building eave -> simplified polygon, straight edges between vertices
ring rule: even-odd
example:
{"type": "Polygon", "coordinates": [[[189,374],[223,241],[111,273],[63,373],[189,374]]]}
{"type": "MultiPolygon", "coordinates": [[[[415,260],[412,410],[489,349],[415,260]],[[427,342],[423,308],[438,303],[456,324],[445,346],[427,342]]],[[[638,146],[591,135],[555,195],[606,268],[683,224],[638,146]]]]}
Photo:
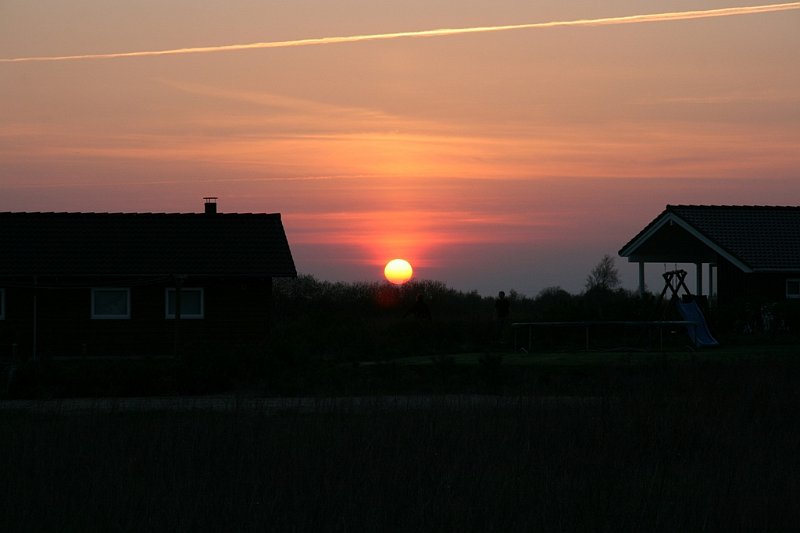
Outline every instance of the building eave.
{"type": "Polygon", "coordinates": [[[640,262],[630,256],[636,255],[636,250],[656,234],[660,229],[669,224],[677,225],[717,254],[734,265],[745,273],[751,273],[755,271],[749,266],[709,238],[675,213],[670,211],[668,206],[667,210],[661,214],[659,218],[654,221],[638,235],[618,252],[620,256],[625,257],[631,262],[640,262]]]}

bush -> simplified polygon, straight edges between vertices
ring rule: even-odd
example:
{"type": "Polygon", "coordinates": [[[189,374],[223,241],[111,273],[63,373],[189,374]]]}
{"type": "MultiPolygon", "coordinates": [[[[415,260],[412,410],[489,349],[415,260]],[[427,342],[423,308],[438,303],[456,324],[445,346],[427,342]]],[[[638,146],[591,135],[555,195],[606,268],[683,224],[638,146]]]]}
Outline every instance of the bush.
{"type": "MultiPolygon", "coordinates": [[[[275,282],[273,296],[274,305],[271,350],[280,358],[286,353],[312,361],[319,360],[346,362],[373,360],[388,360],[399,356],[476,352],[484,351],[491,346],[496,337],[493,297],[483,297],[474,292],[456,291],[437,281],[413,281],[399,287],[385,283],[334,283],[317,280],[311,276],[301,276],[296,279],[280,279],[275,282]],[[417,320],[406,314],[419,294],[423,295],[431,310],[431,322],[417,320]]],[[[635,320],[653,313],[648,309],[654,305],[652,295],[645,299],[621,289],[595,288],[579,295],[572,295],[557,286],[543,290],[536,298],[530,298],[513,290],[509,291],[512,322],[544,321],[613,320],[635,320]]]]}

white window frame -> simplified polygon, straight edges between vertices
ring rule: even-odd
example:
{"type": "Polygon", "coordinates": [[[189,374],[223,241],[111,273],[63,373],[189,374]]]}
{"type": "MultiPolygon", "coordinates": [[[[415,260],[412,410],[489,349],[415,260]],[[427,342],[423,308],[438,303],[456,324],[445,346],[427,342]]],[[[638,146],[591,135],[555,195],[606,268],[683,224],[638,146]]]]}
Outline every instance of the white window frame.
{"type": "Polygon", "coordinates": [[[98,320],[125,320],[131,318],[131,304],[130,289],[122,287],[100,287],[91,289],[91,318],[98,320]],[[100,314],[96,312],[95,305],[95,294],[102,292],[109,292],[112,291],[118,292],[122,291],[126,293],[126,312],[123,314],[100,314]]]}
{"type": "Polygon", "coordinates": [[[786,286],[785,284],[786,292],[786,299],[800,299],[800,278],[790,278],[786,280],[786,286]],[[798,284],[798,292],[790,292],[789,287],[793,283],[798,284]]]}
{"type": "MultiPolygon", "coordinates": [[[[200,313],[188,313],[182,306],[180,317],[181,320],[186,319],[204,319],[204,313],[205,309],[204,302],[204,289],[199,287],[185,287],[181,288],[181,295],[191,292],[199,293],[200,297],[200,313]]],[[[174,295],[176,290],[175,288],[167,288],[165,291],[165,319],[175,319],[175,313],[170,313],[169,305],[170,301],[170,295],[174,295]]]]}
{"type": "Polygon", "coordinates": [[[4,320],[6,316],[5,294],[5,290],[4,288],[0,288],[0,320],[4,320]]]}

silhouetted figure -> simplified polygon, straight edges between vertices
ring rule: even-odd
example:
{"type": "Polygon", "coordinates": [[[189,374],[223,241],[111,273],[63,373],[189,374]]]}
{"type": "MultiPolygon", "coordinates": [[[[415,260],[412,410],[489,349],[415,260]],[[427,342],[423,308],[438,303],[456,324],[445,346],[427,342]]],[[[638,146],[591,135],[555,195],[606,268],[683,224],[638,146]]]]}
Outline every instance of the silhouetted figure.
{"type": "Polygon", "coordinates": [[[418,320],[431,320],[431,314],[428,305],[425,303],[423,294],[418,294],[416,300],[414,304],[408,311],[404,316],[412,315],[418,320]]]}
{"type": "Polygon", "coordinates": [[[504,291],[499,291],[498,298],[495,302],[495,307],[497,319],[500,321],[504,321],[508,319],[510,314],[510,301],[506,297],[504,291]]]}
{"type": "Polygon", "coordinates": [[[510,300],[507,299],[504,291],[499,291],[498,297],[495,301],[495,308],[497,323],[497,330],[498,340],[503,343],[504,340],[505,330],[506,330],[510,315],[510,300]]]}

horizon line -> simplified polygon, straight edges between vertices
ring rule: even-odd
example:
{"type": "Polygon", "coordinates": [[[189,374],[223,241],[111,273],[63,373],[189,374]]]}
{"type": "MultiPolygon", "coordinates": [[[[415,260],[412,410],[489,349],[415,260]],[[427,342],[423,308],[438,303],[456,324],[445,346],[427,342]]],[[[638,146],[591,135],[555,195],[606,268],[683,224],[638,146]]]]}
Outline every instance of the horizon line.
{"type": "Polygon", "coordinates": [[[311,46],[409,38],[440,37],[478,33],[483,33],[530,29],[583,26],[599,26],[676,21],[767,13],[800,9],[800,2],[785,3],[686,11],[612,17],[504,25],[438,29],[376,34],[324,37],[293,40],[276,41],[156,50],[55,56],[38,56],[7,58],[0,58],[0,63],[49,62],[109,59],[227,52],[260,49],[311,46]]]}

